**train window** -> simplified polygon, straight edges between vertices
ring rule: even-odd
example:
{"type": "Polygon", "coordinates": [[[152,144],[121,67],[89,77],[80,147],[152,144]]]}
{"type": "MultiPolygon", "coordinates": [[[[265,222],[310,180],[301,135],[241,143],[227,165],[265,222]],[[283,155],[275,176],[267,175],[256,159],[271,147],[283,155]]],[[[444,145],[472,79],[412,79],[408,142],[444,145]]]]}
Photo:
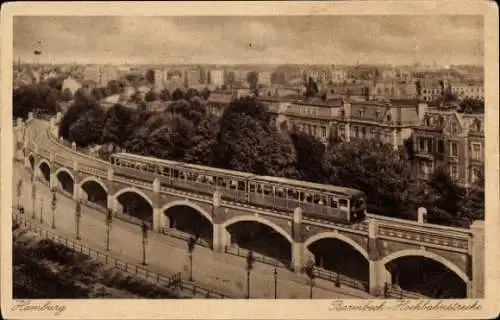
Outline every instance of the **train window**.
{"type": "Polygon", "coordinates": [[[302,202],[306,201],[305,200],[305,196],[304,192],[299,192],[299,196],[298,200],[302,202]]]}
{"type": "Polygon", "coordinates": [[[345,199],[339,199],[339,206],[343,208],[347,208],[348,206],[348,201],[345,199]]]}
{"type": "Polygon", "coordinates": [[[263,187],[263,191],[265,192],[262,192],[266,195],[272,195],[273,193],[273,188],[271,186],[265,185],[263,187]]]}
{"type": "Polygon", "coordinates": [[[334,208],[338,208],[338,204],[336,200],[334,198],[330,198],[330,207],[334,208]]]}
{"type": "Polygon", "coordinates": [[[238,181],[234,180],[230,180],[230,189],[237,189],[238,187],[238,181]]]}
{"type": "Polygon", "coordinates": [[[305,193],[305,198],[307,203],[312,203],[313,201],[313,196],[309,193],[305,193]]]}
{"type": "Polygon", "coordinates": [[[241,181],[239,181],[238,184],[238,190],[245,191],[246,189],[245,182],[241,181]]]}
{"type": "Polygon", "coordinates": [[[250,191],[251,192],[256,192],[256,187],[254,183],[250,183],[250,189],[249,187],[250,191]]]}
{"type": "Polygon", "coordinates": [[[281,197],[283,197],[285,192],[284,193],[284,189],[280,187],[279,187],[275,189],[275,192],[276,196],[281,197]]]}

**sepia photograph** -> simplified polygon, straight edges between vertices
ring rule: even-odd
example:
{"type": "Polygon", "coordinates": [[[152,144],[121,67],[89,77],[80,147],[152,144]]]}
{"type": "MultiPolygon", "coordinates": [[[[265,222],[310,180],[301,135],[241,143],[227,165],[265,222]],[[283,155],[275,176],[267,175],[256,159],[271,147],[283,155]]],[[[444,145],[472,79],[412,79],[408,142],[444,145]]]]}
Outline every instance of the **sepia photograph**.
{"type": "MultiPolygon", "coordinates": [[[[387,10],[367,15],[330,4],[328,12],[266,12],[265,5],[240,2],[226,12],[218,4],[180,5],[188,14],[167,13],[172,4],[162,4],[163,13],[151,11],[133,15],[101,10],[100,14],[71,11],[26,14],[9,12],[10,30],[4,31],[6,13],[2,17],[2,34],[10,34],[11,52],[2,45],[2,87],[9,97],[2,102],[2,132],[2,156],[2,262],[2,309],[18,317],[63,317],[71,301],[84,300],[126,306],[135,302],[239,300],[267,303],[271,313],[274,304],[293,299],[289,307],[321,300],[326,319],[339,316],[331,312],[374,311],[432,312],[485,312],[486,286],[498,284],[498,254],[488,255],[487,233],[498,251],[498,194],[488,201],[486,191],[498,192],[498,101],[488,100],[488,89],[498,92],[498,78],[488,83],[485,11],[498,13],[486,4],[464,13],[397,13],[387,10]]],[[[141,303],[142,318],[164,317],[141,303]]],[[[498,36],[494,49],[498,58],[498,36]]],[[[497,61],[492,66],[498,76],[497,61]]]]}

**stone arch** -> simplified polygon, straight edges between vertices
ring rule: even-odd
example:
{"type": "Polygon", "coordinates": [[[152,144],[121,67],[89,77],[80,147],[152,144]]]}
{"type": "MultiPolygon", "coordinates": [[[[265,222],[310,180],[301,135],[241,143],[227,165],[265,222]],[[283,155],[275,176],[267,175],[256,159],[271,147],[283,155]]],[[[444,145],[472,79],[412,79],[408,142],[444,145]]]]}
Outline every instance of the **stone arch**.
{"type": "Polygon", "coordinates": [[[139,195],[145,199],[151,206],[153,209],[154,207],[154,205],[151,199],[142,191],[141,190],[134,187],[126,187],[116,192],[113,196],[116,200],[121,195],[128,192],[135,193],[139,195]]]}
{"type": "Polygon", "coordinates": [[[452,271],[459,277],[463,280],[466,285],[470,281],[468,276],[453,263],[447,259],[440,256],[434,253],[424,250],[408,249],[406,250],[397,251],[393,253],[388,255],[381,260],[382,265],[386,266],[385,265],[390,262],[394,260],[402,257],[411,256],[424,257],[435,261],[440,263],[452,271]]]}
{"type": "Polygon", "coordinates": [[[243,221],[249,221],[258,222],[263,224],[271,228],[280,234],[284,237],[292,244],[293,240],[290,234],[286,232],[283,228],[276,224],[260,216],[255,216],[246,215],[242,216],[237,216],[227,220],[223,223],[223,227],[225,228],[235,223],[243,221]]]}
{"type": "Polygon", "coordinates": [[[41,168],[41,165],[45,163],[48,167],[50,171],[51,170],[51,166],[49,161],[43,158],[41,159],[40,160],[38,164],[38,168],[41,168]]]}
{"type": "Polygon", "coordinates": [[[73,182],[75,182],[75,178],[73,173],[68,169],[64,167],[59,167],[61,168],[57,169],[54,175],[57,177],[60,174],[58,173],[64,172],[68,174],[73,180],[73,182]]]}
{"type": "Polygon", "coordinates": [[[171,208],[177,206],[184,206],[189,207],[197,211],[209,221],[213,224],[213,220],[212,216],[201,207],[194,203],[190,201],[186,200],[178,200],[168,203],[161,208],[162,215],[163,213],[164,215],[166,211],[171,208]]]}
{"type": "Polygon", "coordinates": [[[107,186],[100,180],[92,176],[89,176],[85,178],[80,182],[80,186],[83,187],[84,184],[88,182],[94,182],[98,184],[105,190],[107,194],[109,194],[107,186]]]}
{"type": "Polygon", "coordinates": [[[347,244],[354,249],[359,253],[368,261],[369,261],[369,255],[367,251],[358,244],[358,243],[346,236],[336,232],[323,232],[314,235],[308,238],[304,243],[304,247],[306,248],[313,243],[319,240],[327,238],[330,238],[339,240],[344,243],[347,244]]]}

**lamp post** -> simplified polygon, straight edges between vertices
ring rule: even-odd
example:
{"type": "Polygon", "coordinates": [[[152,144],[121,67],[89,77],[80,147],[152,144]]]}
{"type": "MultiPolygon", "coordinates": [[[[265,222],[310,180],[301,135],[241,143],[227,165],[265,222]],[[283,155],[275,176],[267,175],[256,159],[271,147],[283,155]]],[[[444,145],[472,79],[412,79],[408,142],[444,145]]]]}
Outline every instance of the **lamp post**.
{"type": "Polygon", "coordinates": [[[36,187],[34,177],[32,180],[32,207],[33,205],[32,212],[32,218],[33,220],[37,217],[35,215],[36,207],[36,187]]]}
{"type": "Polygon", "coordinates": [[[310,299],[314,298],[313,297],[313,292],[314,280],[316,276],[315,273],[314,262],[310,260],[304,268],[306,273],[309,278],[310,286],[310,299]]]}
{"type": "Polygon", "coordinates": [[[17,196],[17,207],[19,211],[21,207],[21,197],[22,193],[23,181],[24,180],[20,179],[17,184],[17,190],[16,188],[17,196]]]}
{"type": "Polygon", "coordinates": [[[253,268],[253,264],[254,264],[256,260],[254,256],[253,251],[250,250],[246,258],[247,266],[246,265],[247,273],[247,299],[250,299],[250,275],[253,268]]]}
{"type": "Polygon", "coordinates": [[[40,197],[40,223],[43,224],[43,197],[40,197]]]}
{"type": "Polygon", "coordinates": [[[146,262],[146,246],[148,239],[148,229],[149,229],[147,224],[146,221],[143,220],[141,228],[142,234],[143,253],[143,260],[142,264],[144,265],[148,264],[146,262]]]}
{"type": "Polygon", "coordinates": [[[274,268],[274,298],[277,299],[277,277],[278,273],[276,268],[274,268]]]}
{"type": "Polygon", "coordinates": [[[81,204],[79,200],[77,200],[75,208],[76,229],[76,239],[79,240],[80,240],[80,228],[79,228],[81,217],[81,204]]]}
{"type": "Polygon", "coordinates": [[[188,244],[187,242],[188,247],[189,257],[190,267],[190,271],[189,280],[192,281],[193,281],[193,252],[195,248],[197,239],[193,236],[191,236],[188,240],[188,244]]]}
{"type": "Polygon", "coordinates": [[[112,211],[111,209],[107,209],[106,218],[106,251],[109,251],[110,237],[110,233],[112,225],[113,217],[112,211]]]}
{"type": "Polygon", "coordinates": [[[57,202],[56,191],[55,193],[55,188],[51,188],[52,197],[51,201],[52,213],[52,228],[54,229],[56,228],[55,221],[55,214],[57,202]]]}

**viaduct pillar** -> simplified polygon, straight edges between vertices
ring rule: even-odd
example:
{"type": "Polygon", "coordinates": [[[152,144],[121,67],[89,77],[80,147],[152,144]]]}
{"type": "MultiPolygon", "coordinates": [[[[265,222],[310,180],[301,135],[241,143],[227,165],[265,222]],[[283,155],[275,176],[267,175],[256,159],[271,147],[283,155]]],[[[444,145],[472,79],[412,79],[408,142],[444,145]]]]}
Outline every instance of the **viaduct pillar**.
{"type": "Polygon", "coordinates": [[[469,276],[471,280],[467,285],[467,298],[484,298],[484,280],[485,276],[484,249],[485,245],[484,240],[484,221],[475,220],[470,227],[472,234],[469,246],[469,270],[470,268],[469,276]]]}
{"type": "Polygon", "coordinates": [[[301,272],[303,265],[304,245],[302,237],[302,208],[298,207],[294,209],[292,228],[292,237],[293,241],[291,244],[291,251],[292,249],[291,256],[292,260],[291,267],[293,271],[297,272],[301,272]]]}
{"type": "Polygon", "coordinates": [[[219,252],[224,251],[226,247],[231,245],[231,235],[227,230],[224,225],[225,215],[225,209],[221,207],[221,191],[216,190],[213,195],[212,209],[213,231],[213,240],[212,247],[214,251],[219,252]]]}
{"type": "Polygon", "coordinates": [[[155,178],[153,182],[153,200],[152,198],[153,206],[153,223],[152,227],[153,231],[158,232],[159,232],[161,227],[163,226],[162,223],[162,217],[163,213],[161,211],[161,196],[160,192],[161,186],[160,182],[158,178],[155,178]]]}
{"type": "Polygon", "coordinates": [[[376,221],[372,219],[368,219],[368,224],[369,230],[368,235],[369,273],[369,293],[373,295],[382,295],[386,282],[389,287],[391,281],[391,277],[390,272],[386,269],[384,264],[382,263],[382,259],[379,248],[378,229],[378,225],[376,221]]]}

